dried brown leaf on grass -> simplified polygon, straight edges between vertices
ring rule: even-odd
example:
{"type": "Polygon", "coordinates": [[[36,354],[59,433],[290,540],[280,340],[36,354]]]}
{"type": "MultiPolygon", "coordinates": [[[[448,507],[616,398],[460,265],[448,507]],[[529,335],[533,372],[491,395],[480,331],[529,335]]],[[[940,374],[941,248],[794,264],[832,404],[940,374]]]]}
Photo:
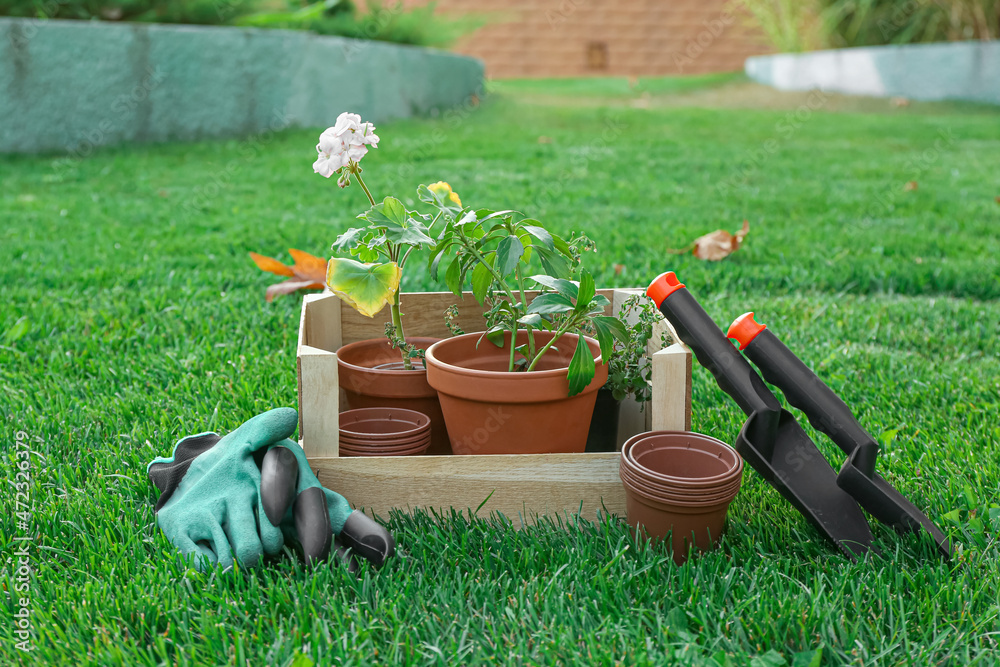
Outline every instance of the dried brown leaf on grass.
{"type": "Polygon", "coordinates": [[[287,294],[304,289],[324,289],[325,283],[327,260],[296,249],[288,249],[295,263],[290,267],[276,259],[264,256],[254,252],[249,252],[251,258],[261,270],[290,278],[283,282],[271,285],[266,289],[265,298],[268,303],[277,295],[287,294]]]}
{"type": "Polygon", "coordinates": [[[686,247],[681,249],[668,249],[667,252],[675,254],[683,254],[691,251],[697,258],[708,261],[720,261],[739,249],[744,239],[749,232],[749,222],[744,220],[742,228],[733,234],[721,229],[702,236],[686,247]]]}

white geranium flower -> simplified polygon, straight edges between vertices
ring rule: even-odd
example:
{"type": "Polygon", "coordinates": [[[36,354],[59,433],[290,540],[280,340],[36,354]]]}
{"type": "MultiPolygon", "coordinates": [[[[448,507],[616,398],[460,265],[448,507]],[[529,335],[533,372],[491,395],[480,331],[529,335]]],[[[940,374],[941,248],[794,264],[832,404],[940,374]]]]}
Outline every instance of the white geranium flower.
{"type": "Polygon", "coordinates": [[[329,128],[322,133],[317,148],[319,156],[313,166],[315,172],[327,178],[352,162],[358,163],[368,153],[368,146],[376,148],[379,138],[374,132],[375,128],[374,124],[362,121],[360,115],[344,112],[338,116],[335,126],[329,128]]]}

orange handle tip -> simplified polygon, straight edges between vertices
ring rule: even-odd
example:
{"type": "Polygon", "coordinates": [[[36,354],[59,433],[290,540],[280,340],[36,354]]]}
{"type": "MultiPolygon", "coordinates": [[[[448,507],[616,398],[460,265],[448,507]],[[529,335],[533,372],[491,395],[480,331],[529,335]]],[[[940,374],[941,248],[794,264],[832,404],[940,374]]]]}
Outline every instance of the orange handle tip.
{"type": "Polygon", "coordinates": [[[748,312],[736,318],[729,328],[727,333],[727,337],[738,341],[740,350],[744,350],[749,343],[762,331],[767,327],[755,321],[753,312],[748,312]]]}
{"type": "Polygon", "coordinates": [[[685,285],[680,282],[673,271],[668,271],[661,274],[654,279],[647,288],[646,293],[649,298],[651,298],[658,308],[668,296],[679,289],[685,288],[685,285]]]}

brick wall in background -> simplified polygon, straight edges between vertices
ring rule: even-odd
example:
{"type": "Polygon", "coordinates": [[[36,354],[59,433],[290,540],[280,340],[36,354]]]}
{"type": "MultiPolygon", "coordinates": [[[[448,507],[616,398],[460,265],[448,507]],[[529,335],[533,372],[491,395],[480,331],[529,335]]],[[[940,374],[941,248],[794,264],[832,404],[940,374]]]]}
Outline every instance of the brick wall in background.
{"type": "MultiPolygon", "coordinates": [[[[639,76],[704,73],[742,70],[746,57],[769,52],[763,41],[747,24],[744,18],[727,11],[729,0],[438,0],[438,11],[444,13],[478,12],[493,16],[493,22],[459,42],[453,50],[483,59],[489,77],[547,77],[605,75],[639,76]]],[[[409,5],[422,4],[424,0],[406,0],[409,5]]]]}

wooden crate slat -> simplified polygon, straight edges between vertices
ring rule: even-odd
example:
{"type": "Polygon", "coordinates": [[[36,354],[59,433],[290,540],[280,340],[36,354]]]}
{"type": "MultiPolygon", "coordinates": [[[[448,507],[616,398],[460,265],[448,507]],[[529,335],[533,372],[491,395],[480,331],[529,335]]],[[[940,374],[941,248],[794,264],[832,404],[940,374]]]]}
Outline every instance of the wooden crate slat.
{"type": "Polygon", "coordinates": [[[309,460],[323,485],[345,496],[355,506],[385,518],[391,508],[410,510],[419,508],[474,510],[489,497],[478,514],[483,517],[498,511],[515,521],[519,515],[530,523],[532,515],[577,514],[593,520],[599,510],[624,515],[626,495],[618,474],[619,454],[561,454],[476,456],[317,458],[309,460]]]}
{"type": "Polygon", "coordinates": [[[652,360],[652,384],[651,419],[650,430],[690,430],[691,420],[691,401],[690,392],[692,367],[690,351],[679,343],[653,353],[652,360]],[[687,389],[682,393],[677,390],[682,387],[687,389]]]}

